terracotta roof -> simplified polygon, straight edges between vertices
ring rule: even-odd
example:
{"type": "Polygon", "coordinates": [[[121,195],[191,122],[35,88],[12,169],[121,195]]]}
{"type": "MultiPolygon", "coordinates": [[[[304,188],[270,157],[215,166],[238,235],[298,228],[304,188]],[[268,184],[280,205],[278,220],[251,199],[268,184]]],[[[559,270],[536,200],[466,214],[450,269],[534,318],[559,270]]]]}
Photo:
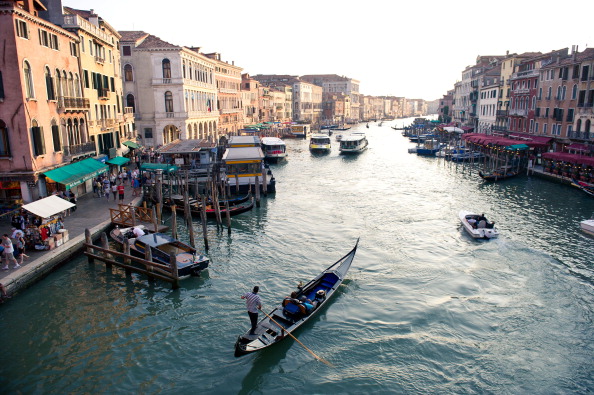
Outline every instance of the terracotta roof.
{"type": "Polygon", "coordinates": [[[143,31],[120,31],[118,32],[121,36],[121,41],[137,41],[147,36],[149,34],[143,31]]]}
{"type": "Polygon", "coordinates": [[[80,10],[65,6],[62,8],[67,12],[72,14],[77,15],[87,20],[88,20],[91,15],[93,15],[90,11],[86,10],[80,10]]]}
{"type": "Polygon", "coordinates": [[[149,34],[136,48],[149,48],[147,49],[154,48],[172,48],[181,49],[181,47],[167,42],[161,39],[160,38],[149,34]]]}

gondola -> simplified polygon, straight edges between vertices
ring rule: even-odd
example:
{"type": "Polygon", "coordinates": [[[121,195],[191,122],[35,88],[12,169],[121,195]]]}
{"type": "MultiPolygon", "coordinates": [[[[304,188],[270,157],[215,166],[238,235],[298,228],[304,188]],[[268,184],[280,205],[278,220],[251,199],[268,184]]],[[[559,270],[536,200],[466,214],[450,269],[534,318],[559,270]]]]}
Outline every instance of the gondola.
{"type": "MultiPolygon", "coordinates": [[[[229,212],[230,216],[237,215],[251,210],[254,206],[254,199],[252,198],[248,204],[229,206],[229,212]]],[[[201,210],[202,210],[201,206],[198,202],[194,202],[190,204],[191,215],[200,215],[201,210]]],[[[216,211],[213,205],[207,204],[205,212],[206,212],[207,217],[216,218],[216,211]]],[[[176,203],[176,211],[183,212],[184,208],[183,202],[178,202],[180,204],[176,203]]],[[[225,206],[220,206],[220,212],[222,217],[225,217],[227,213],[227,210],[225,206]]],[[[165,204],[165,207],[171,208],[171,204],[165,204]]]]}
{"type": "Polygon", "coordinates": [[[286,298],[258,323],[254,335],[250,335],[250,330],[238,337],[235,346],[235,356],[237,357],[263,349],[284,339],[288,333],[292,333],[321,310],[324,305],[331,299],[344,279],[355,256],[359,240],[357,240],[355,247],[347,254],[318,275],[304,286],[299,286],[291,296],[286,298]]]}
{"type": "Polygon", "coordinates": [[[488,181],[497,181],[506,179],[511,178],[518,175],[519,173],[518,171],[512,170],[499,169],[491,172],[485,172],[479,171],[479,175],[483,180],[488,181]]]}
{"type": "MultiPolygon", "coordinates": [[[[252,197],[250,190],[246,195],[228,199],[223,200],[219,199],[219,203],[220,207],[225,207],[227,202],[230,206],[234,206],[248,201],[252,197]]],[[[183,206],[184,202],[183,201],[183,196],[179,195],[172,195],[171,197],[175,204],[179,206],[183,206]]],[[[189,200],[190,205],[195,205],[201,203],[193,198],[189,200]]],[[[212,200],[208,198],[207,203],[208,205],[212,204],[212,200]]]]}
{"type": "Polygon", "coordinates": [[[144,230],[145,235],[137,237],[132,232],[134,227],[126,228],[114,228],[110,233],[112,239],[121,245],[127,242],[130,247],[130,254],[144,259],[146,249],[150,248],[153,262],[161,264],[166,266],[170,266],[170,256],[175,254],[178,275],[179,279],[183,279],[193,276],[198,276],[200,272],[208,267],[209,263],[209,258],[202,254],[198,253],[196,249],[168,235],[149,231],[142,225],[135,226],[144,230]]]}

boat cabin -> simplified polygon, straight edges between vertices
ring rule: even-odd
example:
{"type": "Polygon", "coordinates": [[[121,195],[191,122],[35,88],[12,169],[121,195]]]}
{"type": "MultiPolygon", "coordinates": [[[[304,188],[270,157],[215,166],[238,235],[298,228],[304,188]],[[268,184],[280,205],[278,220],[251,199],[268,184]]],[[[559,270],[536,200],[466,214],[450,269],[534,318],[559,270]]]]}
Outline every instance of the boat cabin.
{"type": "Polygon", "coordinates": [[[227,146],[231,148],[252,147],[260,147],[261,141],[259,136],[251,135],[249,136],[243,135],[241,136],[231,136],[228,141],[227,146]]]}
{"type": "Polygon", "coordinates": [[[296,125],[291,125],[291,132],[295,137],[302,138],[307,138],[311,133],[311,125],[307,124],[298,124],[296,125]]]}

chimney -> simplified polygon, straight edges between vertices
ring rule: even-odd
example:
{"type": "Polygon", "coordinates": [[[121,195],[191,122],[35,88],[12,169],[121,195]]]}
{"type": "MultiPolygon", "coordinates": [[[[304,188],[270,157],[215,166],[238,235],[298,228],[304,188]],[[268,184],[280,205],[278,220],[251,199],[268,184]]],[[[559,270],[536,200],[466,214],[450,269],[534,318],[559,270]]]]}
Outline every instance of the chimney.
{"type": "Polygon", "coordinates": [[[64,26],[63,15],[63,9],[61,0],[42,0],[42,4],[46,7],[47,11],[43,11],[39,12],[39,16],[44,19],[56,25],[60,26],[64,26]]]}
{"type": "Polygon", "coordinates": [[[95,13],[93,9],[91,9],[90,12],[89,19],[88,17],[89,22],[98,27],[99,27],[99,18],[97,14],[95,13]]]}

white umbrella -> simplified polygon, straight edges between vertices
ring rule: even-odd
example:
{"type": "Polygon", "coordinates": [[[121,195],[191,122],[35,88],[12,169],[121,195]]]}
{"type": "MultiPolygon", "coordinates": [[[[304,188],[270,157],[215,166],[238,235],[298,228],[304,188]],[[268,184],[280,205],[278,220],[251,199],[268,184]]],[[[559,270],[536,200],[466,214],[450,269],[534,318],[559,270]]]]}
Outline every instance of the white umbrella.
{"type": "Polygon", "coordinates": [[[444,127],[443,129],[446,131],[451,132],[462,133],[465,132],[461,129],[457,127],[444,127]]]}

